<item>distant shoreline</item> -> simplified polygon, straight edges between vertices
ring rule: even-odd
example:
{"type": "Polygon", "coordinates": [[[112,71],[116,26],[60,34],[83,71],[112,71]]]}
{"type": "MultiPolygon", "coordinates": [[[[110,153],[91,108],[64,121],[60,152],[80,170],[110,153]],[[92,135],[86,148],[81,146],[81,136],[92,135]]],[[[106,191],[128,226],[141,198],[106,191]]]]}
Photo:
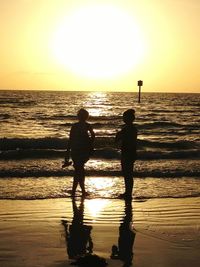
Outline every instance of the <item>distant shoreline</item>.
{"type": "MultiPolygon", "coordinates": [[[[47,89],[0,89],[0,92],[6,91],[21,92],[27,91],[29,92],[33,91],[34,92],[49,92],[62,93],[66,92],[73,93],[71,92],[80,93],[92,93],[90,92],[97,93],[114,93],[112,94],[119,93],[129,93],[138,94],[137,89],[137,87],[135,88],[136,90],[134,91],[124,91],[118,90],[120,91],[114,91],[94,90],[85,91],[73,90],[68,90],[62,89],[58,90],[54,89],[53,90],[47,89]]],[[[200,94],[200,92],[181,92],[165,91],[161,92],[159,91],[155,92],[151,91],[143,91],[142,89],[142,94],[182,94],[198,94],[196,95],[200,94]]]]}

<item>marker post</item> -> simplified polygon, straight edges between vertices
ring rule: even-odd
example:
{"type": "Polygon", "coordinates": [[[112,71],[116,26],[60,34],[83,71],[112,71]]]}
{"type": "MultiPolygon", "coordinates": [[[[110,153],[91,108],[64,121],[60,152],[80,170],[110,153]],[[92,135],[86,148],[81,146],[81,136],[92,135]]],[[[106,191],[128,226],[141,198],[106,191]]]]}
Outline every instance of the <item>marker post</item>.
{"type": "Polygon", "coordinates": [[[141,101],[141,86],[143,86],[143,82],[144,81],[140,80],[138,82],[139,91],[138,98],[138,103],[142,102],[141,101]]]}

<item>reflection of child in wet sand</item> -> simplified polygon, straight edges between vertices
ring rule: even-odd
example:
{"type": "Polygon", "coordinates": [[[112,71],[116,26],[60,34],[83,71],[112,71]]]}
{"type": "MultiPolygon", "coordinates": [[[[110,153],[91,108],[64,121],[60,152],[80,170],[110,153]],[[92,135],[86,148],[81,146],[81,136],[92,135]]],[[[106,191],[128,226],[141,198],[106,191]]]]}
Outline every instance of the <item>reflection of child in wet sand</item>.
{"type": "Polygon", "coordinates": [[[121,142],[121,166],[125,184],[125,193],[119,196],[122,198],[129,199],[133,198],[132,197],[133,183],[133,169],[134,163],[136,159],[136,155],[137,135],[137,130],[133,122],[135,119],[135,110],[133,109],[129,109],[123,113],[123,120],[125,124],[121,131],[118,132],[116,136],[116,142],[121,142]]]}
{"type": "Polygon", "coordinates": [[[76,202],[76,198],[72,198],[73,212],[73,219],[71,225],[68,225],[68,222],[65,220],[61,220],[65,230],[65,235],[67,251],[70,260],[72,259],[76,261],[70,263],[70,265],[80,266],[85,267],[104,267],[108,265],[105,259],[97,255],[93,254],[93,244],[91,236],[92,226],[86,225],[84,223],[84,198],[81,198],[80,204],[78,207],[76,202]]]}
{"type": "Polygon", "coordinates": [[[62,223],[65,229],[65,234],[67,249],[69,259],[78,259],[78,258],[86,255],[87,254],[92,254],[93,250],[93,243],[91,238],[91,234],[92,226],[84,225],[83,219],[84,213],[84,206],[83,197],[81,200],[80,205],[78,208],[74,197],[72,201],[73,207],[73,217],[72,224],[68,225],[67,221],[63,220],[62,219],[62,223]]]}
{"type": "Polygon", "coordinates": [[[78,120],[79,120],[77,123],[73,124],[70,133],[67,151],[67,153],[63,167],[68,166],[69,166],[70,162],[69,161],[70,156],[71,156],[73,163],[74,168],[75,170],[72,189],[72,196],[74,196],[78,185],[79,184],[81,188],[83,197],[84,196],[88,194],[85,190],[85,171],[84,166],[85,164],[89,159],[93,151],[93,146],[95,135],[91,125],[87,122],[86,122],[89,116],[89,115],[88,111],[84,109],[80,109],[77,114],[78,120]]]}
{"type": "Polygon", "coordinates": [[[125,215],[121,224],[119,228],[118,246],[114,245],[112,246],[112,250],[111,259],[118,259],[124,262],[124,263],[123,267],[128,267],[132,265],[133,255],[133,245],[135,240],[136,232],[132,227],[132,205],[131,200],[126,200],[125,205],[125,215]]]}

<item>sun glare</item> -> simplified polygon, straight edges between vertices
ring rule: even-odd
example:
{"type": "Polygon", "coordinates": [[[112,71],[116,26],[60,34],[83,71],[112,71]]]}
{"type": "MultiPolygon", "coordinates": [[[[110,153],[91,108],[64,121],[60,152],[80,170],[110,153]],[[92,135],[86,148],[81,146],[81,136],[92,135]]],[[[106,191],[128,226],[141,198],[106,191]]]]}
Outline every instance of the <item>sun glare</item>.
{"type": "Polygon", "coordinates": [[[143,57],[145,52],[145,43],[143,40],[141,32],[132,17],[122,9],[114,6],[104,5],[94,5],[81,7],[64,18],[62,18],[56,27],[53,37],[52,44],[52,48],[53,54],[57,61],[65,67],[75,73],[85,77],[94,78],[108,78],[126,73],[136,66],[143,57]]]}
{"type": "Polygon", "coordinates": [[[93,220],[99,216],[103,210],[108,204],[108,200],[106,199],[94,199],[92,200],[86,201],[85,204],[87,210],[90,215],[91,217],[92,215],[93,220]]]}

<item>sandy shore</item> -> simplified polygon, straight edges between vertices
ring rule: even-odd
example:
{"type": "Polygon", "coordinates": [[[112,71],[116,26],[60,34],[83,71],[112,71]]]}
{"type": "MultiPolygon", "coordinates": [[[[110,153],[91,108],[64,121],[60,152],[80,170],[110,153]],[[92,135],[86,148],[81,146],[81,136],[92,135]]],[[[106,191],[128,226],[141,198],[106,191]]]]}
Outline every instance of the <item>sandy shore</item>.
{"type": "MultiPolygon", "coordinates": [[[[68,267],[72,261],[69,258],[66,247],[66,232],[62,223],[63,219],[69,227],[72,223],[74,216],[73,204],[70,198],[65,199],[28,200],[0,200],[0,266],[5,267],[68,267]]],[[[200,266],[200,198],[187,198],[185,199],[153,199],[145,201],[133,201],[132,206],[133,226],[135,230],[133,249],[134,254],[133,259],[133,267],[184,267],[189,266],[196,267],[200,266]]],[[[119,233],[120,227],[127,219],[124,200],[110,199],[88,199],[84,201],[84,210],[82,216],[84,225],[91,226],[91,238],[93,245],[93,253],[106,258],[108,262],[108,266],[123,266],[123,261],[115,259],[110,259],[112,244],[118,244],[119,233]]]]}

